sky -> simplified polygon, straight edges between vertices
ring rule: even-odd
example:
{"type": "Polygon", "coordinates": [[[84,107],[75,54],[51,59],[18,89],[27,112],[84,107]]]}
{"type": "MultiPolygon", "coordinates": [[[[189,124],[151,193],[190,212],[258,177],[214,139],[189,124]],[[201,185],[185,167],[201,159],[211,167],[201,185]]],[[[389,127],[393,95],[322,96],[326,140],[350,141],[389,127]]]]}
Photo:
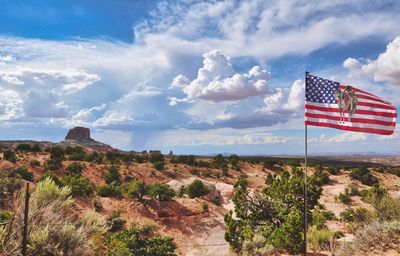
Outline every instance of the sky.
{"type": "MultiPolygon", "coordinates": [[[[160,149],[164,152],[172,151],[177,154],[200,154],[233,153],[244,155],[304,155],[304,74],[306,70],[312,74],[358,87],[400,106],[400,7],[397,0],[372,1],[364,0],[340,1],[269,1],[263,0],[233,1],[170,1],[86,0],[82,1],[64,0],[0,0],[0,140],[23,139],[62,141],[69,129],[76,126],[90,127],[93,138],[124,150],[160,149]]],[[[308,148],[310,154],[340,154],[374,152],[384,154],[400,153],[400,129],[397,124],[396,132],[390,136],[375,135],[308,126],[308,148]]]]}

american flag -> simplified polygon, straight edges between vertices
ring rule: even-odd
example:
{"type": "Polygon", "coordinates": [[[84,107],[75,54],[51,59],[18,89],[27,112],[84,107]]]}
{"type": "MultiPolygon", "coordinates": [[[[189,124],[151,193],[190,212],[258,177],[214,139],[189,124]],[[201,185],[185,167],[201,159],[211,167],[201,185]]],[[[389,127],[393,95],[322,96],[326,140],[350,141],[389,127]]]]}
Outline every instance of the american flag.
{"type": "Polygon", "coordinates": [[[315,76],[306,74],[305,124],[310,125],[327,127],[350,131],[370,133],[385,135],[392,135],[395,129],[397,113],[396,108],[392,103],[383,100],[377,96],[359,89],[315,76]],[[344,95],[346,88],[351,91],[353,99],[355,98],[355,110],[352,116],[349,116],[349,111],[352,112],[348,107],[349,99],[346,95],[339,101],[339,95],[344,95]]]}

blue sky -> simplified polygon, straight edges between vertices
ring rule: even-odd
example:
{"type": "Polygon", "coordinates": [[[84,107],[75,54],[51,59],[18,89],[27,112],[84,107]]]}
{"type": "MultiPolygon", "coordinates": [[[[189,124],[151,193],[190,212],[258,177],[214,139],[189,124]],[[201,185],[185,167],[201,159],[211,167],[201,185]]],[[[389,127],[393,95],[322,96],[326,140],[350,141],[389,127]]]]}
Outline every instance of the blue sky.
{"type": "MultiPolygon", "coordinates": [[[[0,139],[31,139],[57,141],[62,140],[69,128],[80,125],[91,128],[93,137],[119,148],[129,150],[158,149],[183,154],[205,154],[223,152],[243,154],[302,154],[304,150],[304,73],[307,69],[316,75],[348,83],[389,100],[398,107],[400,102],[400,5],[395,1],[325,1],[311,3],[307,1],[123,1],[18,1],[2,0],[0,12],[0,139]]],[[[387,153],[400,152],[399,128],[392,137],[346,132],[325,128],[309,127],[309,148],[312,153],[371,152],[387,153]]]]}

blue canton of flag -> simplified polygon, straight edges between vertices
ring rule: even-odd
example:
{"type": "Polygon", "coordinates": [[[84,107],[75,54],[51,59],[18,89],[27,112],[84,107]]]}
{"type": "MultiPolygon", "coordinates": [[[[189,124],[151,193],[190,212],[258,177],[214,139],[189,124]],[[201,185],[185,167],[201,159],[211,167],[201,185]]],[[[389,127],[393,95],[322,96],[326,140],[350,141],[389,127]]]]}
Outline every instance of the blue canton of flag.
{"type": "Polygon", "coordinates": [[[324,103],[331,103],[335,104],[336,102],[335,96],[334,94],[335,90],[339,88],[340,84],[337,82],[310,75],[307,75],[306,100],[307,101],[311,102],[324,103]]]}

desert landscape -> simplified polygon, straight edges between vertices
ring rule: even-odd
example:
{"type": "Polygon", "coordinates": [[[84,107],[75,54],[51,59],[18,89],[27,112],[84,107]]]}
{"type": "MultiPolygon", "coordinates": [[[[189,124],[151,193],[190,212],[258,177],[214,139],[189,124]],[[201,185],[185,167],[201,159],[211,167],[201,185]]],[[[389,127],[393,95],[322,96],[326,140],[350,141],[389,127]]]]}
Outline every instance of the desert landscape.
{"type": "Polygon", "coordinates": [[[285,0],[38,0],[31,1],[0,0],[0,256],[298,256],[400,256],[400,129],[397,111],[400,105],[400,0],[337,0],[333,1],[285,0]]]}
{"type": "MultiPolygon", "coordinates": [[[[228,226],[223,217],[230,211],[235,211],[235,184],[241,176],[246,178],[248,196],[255,198],[265,189],[268,177],[275,176],[279,177],[284,171],[292,174],[297,169],[304,170],[303,158],[297,157],[242,157],[234,155],[229,156],[217,155],[213,157],[175,155],[171,153],[163,156],[159,151],[145,152],[124,152],[91,139],[89,130],[81,127],[72,129],[64,142],[48,144],[34,141],[2,142],[1,175],[1,228],[0,237],[3,242],[2,251],[6,253],[21,242],[21,233],[15,232],[7,239],[7,230],[11,220],[15,221],[13,225],[21,225],[18,215],[24,200],[24,184],[30,182],[30,193],[34,192],[38,183],[48,179],[63,187],[71,187],[72,213],[81,218],[89,212],[95,212],[104,222],[107,230],[96,246],[99,254],[110,255],[122,255],[106,240],[110,235],[130,227],[149,227],[159,235],[172,238],[173,251],[177,255],[237,255],[225,238],[228,226]],[[156,193],[149,192],[154,184],[158,184],[160,190],[156,193]],[[147,192],[140,193],[140,183],[149,188],[147,192]],[[192,191],[187,188],[193,188],[196,183],[201,185],[192,191]],[[15,244],[9,243],[10,238],[15,244]]],[[[317,205],[311,211],[312,220],[309,224],[310,232],[316,227],[330,233],[324,238],[319,237],[317,241],[312,240],[316,234],[310,233],[309,252],[321,255],[360,255],[368,251],[369,255],[397,255],[400,249],[398,241],[398,230],[390,235],[391,242],[369,247],[358,247],[359,230],[373,222],[377,211],[374,190],[382,191],[393,199],[390,219],[394,219],[399,212],[400,180],[400,167],[397,162],[400,158],[395,156],[386,157],[359,156],[339,158],[311,157],[309,161],[308,176],[311,181],[315,177],[321,192],[317,205]],[[358,245],[348,252],[343,248],[354,243],[358,245]],[[364,170],[367,176],[357,177],[359,170],[364,170]]],[[[284,255],[293,254],[284,249],[271,250],[266,254],[284,255]]],[[[35,232],[34,223],[27,227],[31,235],[35,232]]],[[[265,253],[247,251],[247,255],[266,255],[265,253]]],[[[35,248],[31,244],[30,249],[34,255],[35,248]]],[[[380,239],[380,234],[374,234],[376,239],[380,239]]]]}

